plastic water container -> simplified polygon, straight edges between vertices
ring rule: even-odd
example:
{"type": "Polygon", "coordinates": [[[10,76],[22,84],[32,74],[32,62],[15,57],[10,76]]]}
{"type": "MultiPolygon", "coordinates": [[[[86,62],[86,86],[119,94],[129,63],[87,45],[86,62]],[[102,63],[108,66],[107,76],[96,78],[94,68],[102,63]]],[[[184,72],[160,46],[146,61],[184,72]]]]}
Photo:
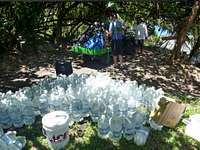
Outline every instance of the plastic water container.
{"type": "Polygon", "coordinates": [[[100,105],[98,101],[95,101],[91,102],[90,108],[91,106],[90,111],[90,115],[93,121],[94,122],[98,122],[99,119],[101,114],[100,109],[100,105]]]}
{"type": "Polygon", "coordinates": [[[90,109],[89,102],[87,99],[83,99],[82,102],[82,113],[86,115],[84,116],[88,116],[89,114],[90,109]]]}
{"type": "Polygon", "coordinates": [[[110,129],[111,131],[109,136],[111,140],[115,141],[119,141],[121,139],[122,135],[123,125],[123,121],[121,116],[113,116],[110,120],[110,129]]]}
{"type": "Polygon", "coordinates": [[[0,112],[0,127],[4,128],[2,129],[7,129],[11,127],[12,125],[12,124],[11,120],[9,116],[9,112],[7,111],[3,112],[0,112]]]}
{"type": "Polygon", "coordinates": [[[69,120],[69,116],[66,112],[62,111],[55,111],[50,113],[49,113],[45,115],[42,119],[43,131],[44,137],[45,135],[48,140],[48,142],[51,147],[56,150],[63,148],[68,144],[69,139],[68,128],[69,120]]]}
{"type": "Polygon", "coordinates": [[[134,136],[134,141],[136,145],[140,146],[145,145],[146,142],[149,135],[149,129],[145,127],[141,127],[141,128],[136,130],[136,134],[134,136]]]}
{"type": "Polygon", "coordinates": [[[133,124],[130,119],[129,120],[126,116],[124,119],[123,125],[124,131],[123,129],[123,134],[126,140],[132,140],[134,136],[135,132],[135,130],[133,124]]]}
{"type": "Polygon", "coordinates": [[[98,122],[98,133],[99,137],[100,137],[104,139],[108,138],[108,134],[110,130],[109,119],[109,118],[104,115],[102,115],[98,122]]]}
{"type": "Polygon", "coordinates": [[[77,122],[82,121],[83,117],[81,111],[82,113],[82,103],[80,99],[73,99],[72,103],[71,101],[70,112],[71,114],[70,115],[71,119],[75,122],[77,122]]]}
{"type": "Polygon", "coordinates": [[[7,149],[7,145],[0,137],[0,149],[3,150],[7,150],[8,148],[7,149]]]}
{"type": "Polygon", "coordinates": [[[131,120],[135,127],[138,128],[143,125],[143,122],[144,124],[146,120],[147,122],[147,118],[145,114],[140,112],[136,111],[132,116],[131,120]]]}
{"type": "Polygon", "coordinates": [[[11,144],[7,146],[7,150],[22,150],[20,149],[15,145],[15,144],[11,144]]]}
{"type": "Polygon", "coordinates": [[[26,139],[24,137],[21,137],[17,138],[17,139],[14,144],[17,148],[21,150],[21,148],[22,150],[25,145],[26,139]]]}
{"type": "Polygon", "coordinates": [[[4,133],[3,129],[0,127],[0,137],[2,137],[4,133]]]}
{"type": "Polygon", "coordinates": [[[6,134],[5,134],[0,138],[8,145],[13,144],[13,140],[6,134]]]}

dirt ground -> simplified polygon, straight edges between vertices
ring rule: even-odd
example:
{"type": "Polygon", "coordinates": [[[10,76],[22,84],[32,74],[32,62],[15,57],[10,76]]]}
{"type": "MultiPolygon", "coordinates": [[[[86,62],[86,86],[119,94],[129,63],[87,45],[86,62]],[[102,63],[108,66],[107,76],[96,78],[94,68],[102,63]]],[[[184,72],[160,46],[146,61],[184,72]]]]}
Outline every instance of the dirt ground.
{"type": "Polygon", "coordinates": [[[169,64],[166,60],[165,54],[163,54],[158,51],[146,48],[143,54],[140,54],[133,57],[125,60],[123,68],[113,68],[112,63],[105,65],[96,61],[92,61],[87,63],[83,63],[83,61],[80,56],[81,55],[71,53],[67,50],[57,50],[45,51],[37,53],[20,54],[0,56],[2,61],[0,63],[0,92],[5,92],[9,90],[15,91],[21,88],[26,86],[30,86],[35,83],[46,77],[51,76],[55,76],[55,69],[54,65],[56,61],[58,61],[62,59],[67,60],[71,60],[73,65],[73,72],[81,74],[79,73],[95,74],[99,72],[104,73],[110,75],[113,79],[128,80],[136,80],[141,84],[145,84],[148,86],[154,86],[158,88],[162,88],[166,92],[176,96],[187,96],[191,98],[196,98],[200,97],[200,69],[194,66],[190,65],[182,64],[178,63],[173,65],[169,64]]]}

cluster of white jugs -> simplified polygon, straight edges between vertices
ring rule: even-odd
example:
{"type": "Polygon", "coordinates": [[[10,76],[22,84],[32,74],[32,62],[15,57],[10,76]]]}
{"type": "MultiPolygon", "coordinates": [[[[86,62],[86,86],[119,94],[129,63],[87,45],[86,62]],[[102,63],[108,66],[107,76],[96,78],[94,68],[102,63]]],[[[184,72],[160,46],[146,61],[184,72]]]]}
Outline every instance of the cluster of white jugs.
{"type": "Polygon", "coordinates": [[[25,137],[21,136],[16,136],[16,132],[14,131],[9,131],[5,133],[4,133],[2,128],[0,128],[0,150],[21,150],[25,145],[26,141],[25,137]]]}
{"type": "Polygon", "coordinates": [[[142,146],[142,142],[138,143],[143,135],[147,138],[148,137],[149,129],[143,126],[148,120],[149,112],[153,110],[164,93],[161,89],[156,89],[153,87],[148,87],[145,85],[140,85],[135,81],[128,81],[124,82],[119,80],[114,80],[107,76],[101,74],[94,76],[73,74],[67,77],[61,76],[54,78],[47,78],[36,84],[31,87],[26,87],[14,93],[10,92],[5,93],[0,93],[0,126],[4,128],[8,128],[12,126],[19,127],[23,126],[23,124],[28,125],[33,123],[36,115],[44,115],[49,112],[57,110],[65,111],[69,114],[71,122],[70,124],[81,121],[85,117],[90,116],[94,122],[97,122],[98,126],[98,132],[100,137],[105,138],[109,137],[111,139],[117,141],[121,139],[122,135],[128,140],[134,139],[137,144],[142,146]]]}

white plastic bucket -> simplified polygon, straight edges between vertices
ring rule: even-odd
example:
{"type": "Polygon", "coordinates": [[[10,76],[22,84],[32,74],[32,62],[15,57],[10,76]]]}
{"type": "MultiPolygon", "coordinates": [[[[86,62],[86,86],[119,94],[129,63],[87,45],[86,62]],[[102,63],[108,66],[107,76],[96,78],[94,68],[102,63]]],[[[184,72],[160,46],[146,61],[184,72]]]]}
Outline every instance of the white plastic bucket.
{"type": "Polygon", "coordinates": [[[42,119],[43,131],[44,137],[45,135],[48,140],[48,142],[51,147],[56,150],[63,148],[68,144],[69,138],[68,130],[69,116],[66,112],[62,111],[55,111],[50,113],[49,113],[45,115],[42,119]]]}

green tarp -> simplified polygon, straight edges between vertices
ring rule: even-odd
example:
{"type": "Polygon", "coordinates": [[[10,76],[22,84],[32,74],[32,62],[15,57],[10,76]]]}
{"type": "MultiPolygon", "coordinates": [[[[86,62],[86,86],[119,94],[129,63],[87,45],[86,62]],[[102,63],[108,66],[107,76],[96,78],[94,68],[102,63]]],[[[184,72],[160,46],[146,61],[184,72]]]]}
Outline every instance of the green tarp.
{"type": "Polygon", "coordinates": [[[79,53],[89,55],[98,56],[102,55],[107,54],[111,51],[111,48],[107,48],[96,50],[86,48],[82,47],[73,47],[69,50],[76,53],[79,53]]]}

